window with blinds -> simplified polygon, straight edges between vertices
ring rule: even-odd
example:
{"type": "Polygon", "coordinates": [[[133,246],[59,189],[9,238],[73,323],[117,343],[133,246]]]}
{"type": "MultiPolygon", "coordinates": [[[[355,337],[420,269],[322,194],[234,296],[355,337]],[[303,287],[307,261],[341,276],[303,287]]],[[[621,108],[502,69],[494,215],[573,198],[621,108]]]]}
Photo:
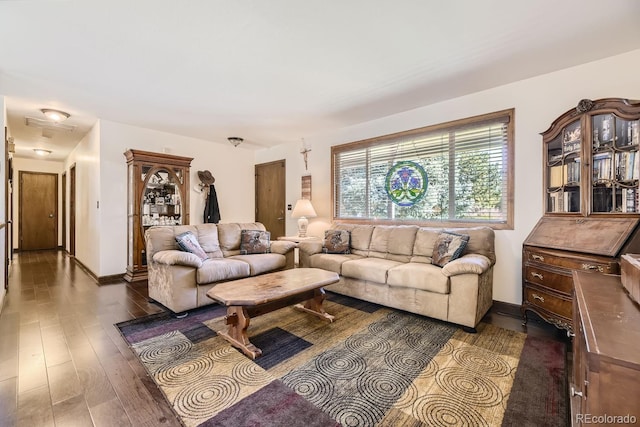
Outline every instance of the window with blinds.
{"type": "Polygon", "coordinates": [[[513,123],[514,109],[485,115],[332,147],[333,190],[334,219],[361,222],[391,221],[402,223],[428,224],[433,223],[453,223],[457,226],[485,224],[496,228],[513,229],[513,123]],[[400,162],[413,162],[426,171],[426,190],[416,202],[406,206],[394,202],[389,192],[387,174],[400,162]]]}

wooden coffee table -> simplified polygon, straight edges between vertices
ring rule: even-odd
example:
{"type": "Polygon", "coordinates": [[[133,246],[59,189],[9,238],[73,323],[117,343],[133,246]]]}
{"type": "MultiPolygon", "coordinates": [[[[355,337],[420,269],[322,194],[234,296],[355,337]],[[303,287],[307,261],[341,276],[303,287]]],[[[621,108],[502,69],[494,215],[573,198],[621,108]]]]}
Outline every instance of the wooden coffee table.
{"type": "Polygon", "coordinates": [[[218,284],[207,292],[207,296],[227,306],[226,324],[230,326],[227,331],[216,332],[252,359],[260,356],[263,352],[249,341],[247,333],[251,318],[294,304],[295,308],[315,315],[322,319],[331,322],[335,320],[333,316],[325,312],[322,306],[325,296],[323,286],[338,282],[339,277],[336,273],[314,268],[296,268],[218,284]],[[297,304],[304,301],[304,304],[297,304]]]}

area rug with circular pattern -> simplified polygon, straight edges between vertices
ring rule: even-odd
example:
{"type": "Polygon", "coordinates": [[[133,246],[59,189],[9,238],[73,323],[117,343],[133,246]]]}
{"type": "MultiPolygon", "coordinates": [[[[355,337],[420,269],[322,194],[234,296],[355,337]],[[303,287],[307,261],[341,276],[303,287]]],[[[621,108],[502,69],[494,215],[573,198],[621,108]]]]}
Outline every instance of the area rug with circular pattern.
{"type": "Polygon", "coordinates": [[[192,311],[186,318],[177,319],[163,313],[121,323],[116,325],[185,426],[492,426],[509,425],[564,426],[567,422],[565,344],[481,323],[476,334],[465,333],[454,325],[334,294],[328,293],[324,308],[336,318],[332,324],[291,308],[285,308],[252,319],[248,330],[250,341],[264,352],[253,362],[215,333],[225,329],[226,308],[215,305],[192,311]]]}

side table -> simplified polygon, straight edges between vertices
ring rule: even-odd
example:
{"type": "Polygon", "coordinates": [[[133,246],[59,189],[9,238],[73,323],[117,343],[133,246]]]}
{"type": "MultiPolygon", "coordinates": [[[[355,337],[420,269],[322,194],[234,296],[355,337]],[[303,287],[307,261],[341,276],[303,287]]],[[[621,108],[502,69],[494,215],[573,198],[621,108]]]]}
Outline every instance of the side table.
{"type": "Polygon", "coordinates": [[[293,236],[282,236],[277,238],[277,240],[281,240],[288,241],[296,243],[296,246],[294,250],[294,262],[296,269],[299,264],[299,250],[297,245],[301,242],[310,241],[321,241],[321,238],[312,236],[305,237],[293,236]]]}

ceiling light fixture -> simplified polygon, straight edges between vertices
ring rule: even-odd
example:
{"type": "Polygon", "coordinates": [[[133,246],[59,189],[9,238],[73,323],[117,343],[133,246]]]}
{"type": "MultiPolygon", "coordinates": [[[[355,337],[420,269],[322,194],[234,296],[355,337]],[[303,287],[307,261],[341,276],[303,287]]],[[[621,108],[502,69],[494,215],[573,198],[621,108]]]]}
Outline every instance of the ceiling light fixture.
{"type": "Polygon", "coordinates": [[[235,147],[236,147],[245,140],[242,139],[244,138],[236,137],[228,137],[228,141],[235,147]]]}
{"type": "Polygon", "coordinates": [[[37,148],[35,149],[32,150],[38,155],[41,156],[48,156],[53,151],[44,149],[37,148]]]}
{"type": "Polygon", "coordinates": [[[65,120],[70,117],[70,114],[59,110],[51,109],[41,109],[42,113],[49,119],[57,123],[61,122],[65,120]]]}

